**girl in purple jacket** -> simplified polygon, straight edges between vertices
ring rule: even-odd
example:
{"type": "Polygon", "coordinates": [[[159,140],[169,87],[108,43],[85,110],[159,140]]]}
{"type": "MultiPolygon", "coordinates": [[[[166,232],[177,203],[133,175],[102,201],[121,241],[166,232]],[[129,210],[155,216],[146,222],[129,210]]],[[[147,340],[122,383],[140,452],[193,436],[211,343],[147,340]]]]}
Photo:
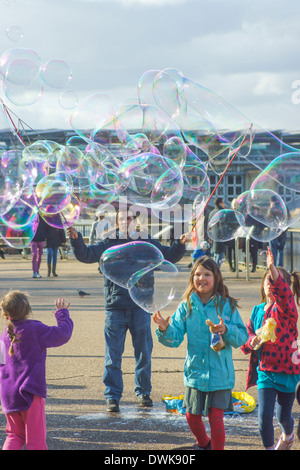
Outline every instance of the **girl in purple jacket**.
{"type": "Polygon", "coordinates": [[[46,437],[45,403],[46,393],[46,376],[45,371],[47,348],[60,346],[68,342],[72,335],[73,323],[69,315],[68,308],[70,304],[65,305],[64,299],[56,300],[55,305],[57,309],[55,315],[58,326],[48,326],[39,321],[28,318],[31,310],[27,294],[18,291],[10,291],[1,301],[2,316],[7,319],[7,325],[0,338],[0,381],[2,410],[5,414],[7,421],[6,430],[7,436],[2,450],[22,450],[25,445],[27,450],[47,450],[46,437]]]}

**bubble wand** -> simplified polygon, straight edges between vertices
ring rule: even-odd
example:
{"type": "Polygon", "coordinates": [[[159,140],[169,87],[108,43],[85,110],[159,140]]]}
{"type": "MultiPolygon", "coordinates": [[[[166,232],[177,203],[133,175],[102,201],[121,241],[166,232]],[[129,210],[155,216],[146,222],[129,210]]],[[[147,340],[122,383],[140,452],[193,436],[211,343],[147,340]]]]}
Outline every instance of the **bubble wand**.
{"type": "Polygon", "coordinates": [[[192,227],[191,232],[194,230],[200,218],[203,214],[213,196],[221,182],[232,163],[237,154],[245,141],[246,137],[250,130],[253,126],[253,124],[251,123],[240,144],[234,153],[232,157],[224,171],[221,176],[219,180],[208,199],[203,209],[199,215],[197,217],[192,227]]]}

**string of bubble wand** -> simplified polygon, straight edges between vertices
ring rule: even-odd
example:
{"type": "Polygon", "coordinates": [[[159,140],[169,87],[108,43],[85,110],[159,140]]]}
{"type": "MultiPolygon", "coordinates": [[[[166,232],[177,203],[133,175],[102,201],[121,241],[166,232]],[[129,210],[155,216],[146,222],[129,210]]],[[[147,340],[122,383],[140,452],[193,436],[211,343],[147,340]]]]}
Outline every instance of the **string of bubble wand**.
{"type": "Polygon", "coordinates": [[[204,207],[201,212],[197,217],[192,227],[191,232],[194,230],[200,218],[203,214],[208,205],[217,189],[225,175],[239,151],[246,139],[246,137],[253,125],[252,123],[249,127],[237,149],[235,151],[232,157],[224,171],[221,176],[219,180],[209,197],[204,207]]]}

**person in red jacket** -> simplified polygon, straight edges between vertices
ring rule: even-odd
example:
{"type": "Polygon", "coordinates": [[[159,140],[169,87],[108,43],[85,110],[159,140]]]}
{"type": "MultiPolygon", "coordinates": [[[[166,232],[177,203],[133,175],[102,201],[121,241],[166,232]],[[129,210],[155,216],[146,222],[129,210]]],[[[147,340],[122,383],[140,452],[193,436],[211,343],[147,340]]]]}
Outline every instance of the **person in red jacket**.
{"type": "Polygon", "coordinates": [[[247,324],[248,340],[241,348],[245,354],[250,354],[246,390],[251,386],[257,384],[258,390],[258,415],[260,433],[265,449],[287,450],[291,448],[294,437],[293,431],[294,425],[292,414],[292,408],[295,398],[295,392],[296,386],[300,379],[300,356],[298,348],[298,337],[297,324],[298,316],[295,297],[299,306],[300,297],[300,273],[295,271],[291,275],[282,267],[275,267],[272,251],[268,247],[267,258],[267,271],[263,274],[261,289],[262,303],[254,307],[250,319],[247,324]],[[256,332],[270,319],[274,319],[276,323],[273,339],[263,342],[256,332]],[[276,399],[277,399],[276,407],[277,417],[282,430],[282,434],[275,448],[274,443],[274,436],[273,417],[276,399]]]}

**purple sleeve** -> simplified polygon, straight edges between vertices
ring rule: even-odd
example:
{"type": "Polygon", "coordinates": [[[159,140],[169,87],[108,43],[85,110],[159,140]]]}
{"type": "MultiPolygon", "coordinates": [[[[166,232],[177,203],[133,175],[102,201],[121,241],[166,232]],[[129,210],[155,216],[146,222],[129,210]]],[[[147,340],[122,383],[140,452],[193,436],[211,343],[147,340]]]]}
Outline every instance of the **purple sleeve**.
{"type": "Polygon", "coordinates": [[[73,326],[73,322],[70,317],[68,309],[63,308],[56,311],[55,315],[57,322],[57,326],[52,326],[50,327],[42,324],[40,334],[40,342],[42,347],[46,348],[57,347],[62,345],[68,342],[72,336],[73,326]]]}

